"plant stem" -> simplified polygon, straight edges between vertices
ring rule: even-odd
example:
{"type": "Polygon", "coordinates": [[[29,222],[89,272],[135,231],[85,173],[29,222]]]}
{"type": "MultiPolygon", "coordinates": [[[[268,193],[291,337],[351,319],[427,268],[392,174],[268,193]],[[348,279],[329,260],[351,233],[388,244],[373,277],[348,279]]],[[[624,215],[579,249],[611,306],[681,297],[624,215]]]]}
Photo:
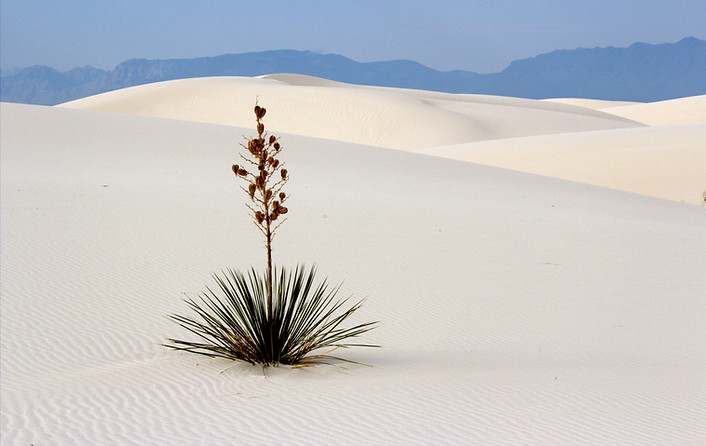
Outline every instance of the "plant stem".
{"type": "MultiPolygon", "coordinates": [[[[272,273],[272,238],[270,204],[271,198],[268,198],[268,183],[269,177],[267,174],[262,183],[261,191],[263,202],[266,236],[267,264],[267,273],[266,277],[267,293],[267,315],[270,322],[273,320],[273,289],[272,284],[273,280],[272,273]]],[[[261,121],[261,116],[256,116],[258,135],[259,140],[264,143],[265,139],[264,126],[261,121]]],[[[267,161],[266,156],[266,151],[260,161],[262,166],[267,161]]]]}
{"type": "Polygon", "coordinates": [[[268,318],[271,322],[273,319],[273,288],[272,284],[273,280],[272,271],[272,254],[271,243],[272,239],[271,224],[268,202],[265,200],[266,228],[266,236],[267,258],[267,278],[268,318]]]}

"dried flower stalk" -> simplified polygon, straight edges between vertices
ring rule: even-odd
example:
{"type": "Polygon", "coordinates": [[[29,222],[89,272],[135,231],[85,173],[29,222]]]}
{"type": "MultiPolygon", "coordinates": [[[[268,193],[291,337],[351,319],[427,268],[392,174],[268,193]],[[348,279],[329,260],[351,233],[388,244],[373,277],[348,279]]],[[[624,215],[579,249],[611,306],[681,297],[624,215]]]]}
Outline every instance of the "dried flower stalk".
{"type": "Polygon", "coordinates": [[[252,203],[246,206],[251,210],[251,216],[257,228],[265,235],[267,255],[267,312],[269,319],[273,321],[272,286],[272,241],[278,228],[286,219],[279,219],[289,211],[284,205],[289,197],[281,190],[289,178],[287,169],[283,168],[284,164],[277,159],[282,149],[277,137],[267,134],[262,120],[266,112],[266,108],[258,106],[257,101],[254,110],[256,118],[258,137],[246,139],[247,143],[240,145],[247,150],[244,156],[241,152],[241,157],[249,168],[235,164],[232,169],[236,177],[245,181],[248,187],[241,187],[248,195],[252,203]]]}

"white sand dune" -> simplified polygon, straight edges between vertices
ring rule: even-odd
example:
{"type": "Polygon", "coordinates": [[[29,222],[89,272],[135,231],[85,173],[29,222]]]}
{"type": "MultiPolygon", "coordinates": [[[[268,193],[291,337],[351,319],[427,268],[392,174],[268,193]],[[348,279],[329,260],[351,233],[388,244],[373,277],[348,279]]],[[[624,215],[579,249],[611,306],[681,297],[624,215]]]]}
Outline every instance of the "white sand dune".
{"type": "Polygon", "coordinates": [[[405,150],[414,150],[426,147],[510,137],[632,127],[641,125],[626,119],[581,107],[540,101],[477,95],[456,95],[421,91],[357,86],[292,75],[273,75],[262,78],[222,77],[187,79],[150,84],[107,93],[66,103],[63,107],[124,113],[246,127],[251,127],[252,104],[257,97],[272,110],[269,120],[270,128],[274,131],[405,150]]]}
{"type": "Polygon", "coordinates": [[[543,101],[567,104],[587,108],[599,110],[604,110],[610,108],[631,105],[637,105],[642,104],[637,102],[623,101],[597,100],[595,99],[575,98],[550,98],[543,101]]]}
{"type": "Polygon", "coordinates": [[[199,81],[200,96],[180,96],[188,81],[151,86],[142,100],[139,87],[91,99],[100,111],[112,96],[116,111],[208,121],[225,112],[221,125],[68,108],[2,104],[0,111],[1,216],[0,431],[2,444],[321,444],[703,444],[706,439],[706,276],[706,211],[701,207],[505,169],[371,146],[396,143],[400,125],[428,147],[494,138],[532,139],[531,117],[554,120],[535,130],[565,138],[615,132],[621,143],[648,135],[678,139],[699,126],[649,128],[578,106],[501,98],[446,95],[386,89],[358,89],[296,78],[199,81]],[[246,216],[245,199],[230,171],[244,134],[252,134],[250,117],[255,93],[269,110],[264,122],[301,133],[279,133],[291,175],[289,217],[275,241],[275,261],[280,264],[313,263],[334,283],[346,280],[342,293],[367,298],[358,320],[381,320],[381,326],[364,338],[384,348],[341,351],[341,355],[372,366],[334,365],[295,370],[258,368],[167,351],[160,343],[186,334],[163,316],[187,310],[180,298],[202,292],[212,273],[228,267],[245,268],[265,262],[261,238],[246,216]],[[335,140],[335,129],[368,145],[335,140]],[[245,111],[231,109],[237,99],[245,111]],[[381,108],[371,117],[371,104],[381,108]]]}
{"type": "Polygon", "coordinates": [[[654,103],[612,106],[604,101],[578,100],[564,100],[574,105],[584,105],[589,108],[598,107],[605,111],[653,126],[645,127],[544,135],[508,139],[502,139],[426,148],[418,151],[422,153],[517,170],[596,185],[698,205],[704,204],[706,188],[706,96],[692,97],[654,103]]]}
{"type": "Polygon", "coordinates": [[[62,107],[133,114],[246,127],[250,125],[253,98],[258,97],[273,110],[268,117],[271,130],[369,145],[412,151],[550,176],[693,204],[701,204],[706,186],[706,150],[703,126],[657,130],[646,127],[657,122],[685,125],[706,122],[706,96],[649,104],[638,104],[580,99],[535,100],[479,95],[456,95],[425,91],[356,86],[301,75],[279,74],[259,78],[225,77],[188,79],[151,84],[107,93],[66,103],[62,107]]]}
{"type": "Polygon", "coordinates": [[[487,141],[422,149],[422,153],[500,167],[607,187],[697,205],[703,204],[706,190],[706,124],[690,125],[650,127],[551,135],[487,141]]]}
{"type": "Polygon", "coordinates": [[[706,124],[706,95],[695,96],[651,103],[626,105],[602,109],[602,111],[653,126],[691,124],[706,124]]]}

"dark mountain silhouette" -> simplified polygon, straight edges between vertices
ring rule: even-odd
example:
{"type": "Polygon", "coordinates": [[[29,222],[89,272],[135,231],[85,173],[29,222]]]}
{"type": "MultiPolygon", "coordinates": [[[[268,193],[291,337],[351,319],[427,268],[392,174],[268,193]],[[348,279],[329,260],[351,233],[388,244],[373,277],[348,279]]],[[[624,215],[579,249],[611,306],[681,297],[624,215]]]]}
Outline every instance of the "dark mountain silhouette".
{"type": "Polygon", "coordinates": [[[690,37],[677,43],[656,45],[636,43],[626,48],[604,48],[560,50],[513,62],[501,73],[483,74],[460,70],[441,72],[407,60],[361,63],[336,54],[319,54],[307,51],[281,50],[189,59],[154,60],[132,59],[119,64],[114,70],[106,71],[87,66],[61,73],[47,66],[35,66],[12,72],[1,79],[0,95],[1,101],[51,105],[112,90],[149,83],[184,78],[215,76],[253,76],[277,73],[301,74],[354,84],[409,88],[458,93],[488,94],[529,98],[572,97],[650,102],[688,96],[706,94],[706,41],[690,37]]]}

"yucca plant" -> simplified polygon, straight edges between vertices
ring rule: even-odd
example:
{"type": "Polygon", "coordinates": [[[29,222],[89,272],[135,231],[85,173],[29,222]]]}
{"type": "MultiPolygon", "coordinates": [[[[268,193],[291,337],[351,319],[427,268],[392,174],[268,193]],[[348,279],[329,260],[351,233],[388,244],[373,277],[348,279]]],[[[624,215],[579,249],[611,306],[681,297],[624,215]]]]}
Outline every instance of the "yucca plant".
{"type": "Polygon", "coordinates": [[[268,366],[280,364],[307,365],[332,359],[345,360],[328,354],[336,348],[357,346],[378,347],[378,345],[352,343],[348,341],[376,327],[377,322],[362,323],[349,328],[341,328],[341,324],[360,308],[362,301],[346,308],[349,299],[336,299],[339,287],[330,288],[327,281],[315,284],[316,268],[299,266],[292,273],[281,267],[277,273],[272,262],[272,242],[277,229],[285,219],[280,217],[289,212],[284,203],[288,197],[282,190],[290,177],[278,158],[282,148],[276,136],[267,134],[262,121],[267,109],[256,104],[254,109],[258,136],[241,145],[248,151],[240,156],[249,168],[233,164],[232,169],[237,178],[246,182],[247,187],[243,187],[251,202],[249,207],[254,224],[264,234],[267,257],[267,266],[264,273],[259,273],[253,268],[246,274],[231,269],[213,275],[218,287],[202,293],[199,300],[185,299],[188,306],[196,313],[196,317],[173,314],[169,318],[198,337],[199,341],[170,340],[166,347],[212,357],[220,357],[268,366]],[[328,348],[323,353],[313,352],[328,348]]]}
{"type": "Polygon", "coordinates": [[[281,363],[292,365],[315,361],[307,356],[313,351],[326,348],[370,346],[365,344],[353,344],[345,341],[371,329],[374,323],[363,323],[350,328],[339,328],[340,324],[361,306],[361,301],[343,312],[338,312],[349,299],[335,300],[339,286],[330,290],[326,281],[315,285],[315,267],[308,270],[300,265],[292,274],[283,267],[273,275],[273,288],[275,297],[273,301],[273,317],[269,318],[266,309],[267,290],[265,276],[251,269],[247,275],[232,269],[213,276],[219,288],[215,290],[208,289],[200,297],[200,302],[188,298],[187,303],[201,319],[172,315],[172,319],[200,338],[202,342],[182,341],[170,338],[172,348],[205,355],[268,365],[281,363]]]}

